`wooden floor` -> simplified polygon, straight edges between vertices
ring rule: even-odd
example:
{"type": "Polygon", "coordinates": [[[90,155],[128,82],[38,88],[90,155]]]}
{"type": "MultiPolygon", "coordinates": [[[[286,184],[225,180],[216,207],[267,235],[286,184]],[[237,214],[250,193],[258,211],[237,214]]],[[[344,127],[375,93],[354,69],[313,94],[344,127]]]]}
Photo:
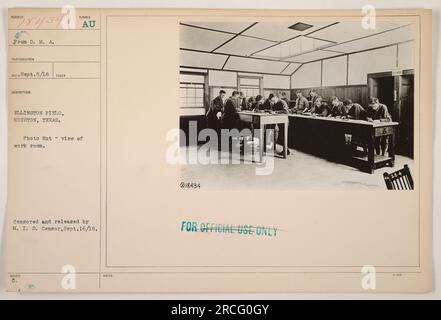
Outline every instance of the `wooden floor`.
{"type": "MultiPolygon", "coordinates": [[[[271,175],[259,176],[255,174],[256,163],[226,164],[207,164],[181,165],[181,181],[200,183],[203,189],[277,189],[301,189],[306,190],[310,189],[347,190],[387,190],[382,176],[384,172],[392,172],[402,168],[404,164],[408,164],[413,174],[414,160],[397,154],[394,168],[386,167],[377,170],[372,174],[364,173],[356,168],[322,159],[315,156],[290,149],[291,155],[286,159],[274,158],[274,169],[271,175]]],[[[188,154],[198,152],[195,146],[181,148],[181,158],[188,154]]],[[[221,152],[220,157],[225,159],[229,157],[229,152],[221,152]]]]}

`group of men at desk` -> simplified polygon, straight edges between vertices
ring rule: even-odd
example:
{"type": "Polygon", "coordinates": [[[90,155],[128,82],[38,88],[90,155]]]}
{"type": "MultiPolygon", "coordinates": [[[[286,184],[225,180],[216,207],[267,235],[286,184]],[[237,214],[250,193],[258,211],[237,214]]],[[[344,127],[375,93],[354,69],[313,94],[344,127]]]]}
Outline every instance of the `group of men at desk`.
{"type": "MultiPolygon", "coordinates": [[[[207,119],[207,126],[219,132],[222,129],[242,129],[238,112],[245,111],[302,114],[306,114],[321,117],[332,117],[345,119],[364,120],[372,122],[377,121],[391,121],[391,116],[386,105],[380,103],[379,99],[375,97],[370,97],[370,104],[365,108],[349,99],[345,99],[342,101],[337,97],[332,97],[328,105],[323,99],[315,90],[311,90],[309,94],[309,99],[303,96],[302,91],[298,90],[296,94],[295,104],[290,109],[286,93],[274,94],[272,93],[265,99],[260,95],[246,99],[243,93],[238,91],[233,91],[232,96],[225,100],[226,91],[220,90],[219,94],[211,103],[208,111],[206,115],[207,119]]],[[[383,137],[377,139],[375,145],[376,153],[384,155],[387,148],[387,138],[383,137]]],[[[276,125],[272,128],[274,131],[274,141],[279,142],[284,145],[283,136],[278,134],[280,130],[284,130],[283,125],[276,125]]],[[[289,148],[287,152],[289,155],[289,148]]]]}
{"type": "Polygon", "coordinates": [[[291,110],[296,113],[307,113],[319,116],[330,117],[345,118],[359,120],[376,121],[374,120],[385,121],[391,121],[391,117],[389,113],[386,105],[380,103],[379,99],[375,97],[370,97],[370,104],[364,109],[360,104],[354,102],[350,99],[345,99],[342,101],[337,97],[335,96],[331,98],[330,105],[323,101],[323,98],[317,94],[316,90],[311,90],[310,95],[310,100],[306,99],[300,90],[296,92],[295,107],[291,110]]]}
{"type": "MultiPolygon", "coordinates": [[[[244,127],[240,120],[238,112],[243,111],[257,111],[262,110],[262,112],[268,111],[289,113],[288,103],[286,97],[286,93],[282,96],[271,94],[264,100],[262,96],[251,97],[247,100],[243,93],[238,91],[233,91],[231,96],[225,101],[226,92],[224,90],[220,90],[219,95],[211,101],[210,107],[206,114],[207,120],[207,127],[216,130],[220,138],[220,129],[226,129],[230,130],[235,129],[242,130],[244,127]]],[[[279,125],[272,125],[265,128],[268,129],[274,129],[274,141],[279,142],[279,131],[284,129],[283,124],[279,125]]],[[[284,146],[283,136],[281,139],[280,143],[284,146]]],[[[283,150],[278,153],[283,155],[283,150]]],[[[276,143],[272,146],[276,149],[276,143]]],[[[287,149],[287,154],[289,154],[289,149],[287,149]]],[[[243,145],[243,140],[240,141],[243,145]]],[[[264,144],[266,145],[266,140],[264,144]]]]}

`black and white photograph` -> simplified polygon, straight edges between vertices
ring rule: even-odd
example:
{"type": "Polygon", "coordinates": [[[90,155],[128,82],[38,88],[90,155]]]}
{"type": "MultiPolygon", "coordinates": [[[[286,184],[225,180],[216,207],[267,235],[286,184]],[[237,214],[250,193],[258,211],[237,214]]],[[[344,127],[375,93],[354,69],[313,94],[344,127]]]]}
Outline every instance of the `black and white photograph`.
{"type": "Polygon", "coordinates": [[[377,20],[370,24],[359,20],[349,21],[321,21],[304,18],[282,21],[228,21],[222,22],[180,21],[180,155],[182,159],[181,180],[196,183],[202,188],[217,189],[321,189],[380,190],[413,189],[415,164],[414,103],[416,56],[415,49],[416,25],[402,20],[377,20]]]}
{"type": "Polygon", "coordinates": [[[161,313],[172,319],[209,318],[249,315],[279,316],[264,299],[400,299],[440,298],[439,218],[441,199],[437,198],[441,173],[436,166],[441,155],[439,97],[440,70],[439,21],[441,6],[434,0],[407,3],[336,1],[235,1],[182,4],[165,0],[116,5],[82,6],[79,0],[62,7],[52,4],[18,7],[19,0],[3,5],[3,67],[1,145],[5,155],[2,178],[3,252],[0,264],[4,274],[0,298],[12,299],[110,296],[123,299],[128,295],[141,299],[178,299],[163,306],[161,313]],[[199,298],[205,301],[218,297],[228,299],[221,303],[192,303],[199,298]]]}

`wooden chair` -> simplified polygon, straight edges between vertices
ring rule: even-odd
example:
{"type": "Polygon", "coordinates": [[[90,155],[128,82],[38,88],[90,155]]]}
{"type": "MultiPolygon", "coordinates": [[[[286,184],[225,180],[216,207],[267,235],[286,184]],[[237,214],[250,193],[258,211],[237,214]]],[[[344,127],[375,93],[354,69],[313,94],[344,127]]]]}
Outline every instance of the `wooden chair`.
{"type": "Polygon", "coordinates": [[[386,173],[383,174],[384,180],[388,190],[413,190],[414,186],[414,183],[408,165],[404,165],[404,168],[390,174],[386,173]]]}

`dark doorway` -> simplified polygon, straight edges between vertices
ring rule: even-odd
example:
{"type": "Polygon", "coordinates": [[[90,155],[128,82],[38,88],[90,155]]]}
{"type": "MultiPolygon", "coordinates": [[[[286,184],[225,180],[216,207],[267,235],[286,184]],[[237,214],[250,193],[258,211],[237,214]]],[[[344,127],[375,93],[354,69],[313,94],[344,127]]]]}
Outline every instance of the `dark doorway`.
{"type": "Polygon", "coordinates": [[[414,157],[414,77],[412,73],[408,75],[404,75],[399,78],[399,99],[397,108],[400,125],[400,138],[397,142],[397,148],[402,154],[412,158],[414,157]]]}
{"type": "Polygon", "coordinates": [[[389,113],[393,116],[394,112],[394,77],[390,75],[374,75],[370,77],[369,92],[369,97],[376,97],[379,99],[380,103],[385,104],[388,108],[389,113]]]}

